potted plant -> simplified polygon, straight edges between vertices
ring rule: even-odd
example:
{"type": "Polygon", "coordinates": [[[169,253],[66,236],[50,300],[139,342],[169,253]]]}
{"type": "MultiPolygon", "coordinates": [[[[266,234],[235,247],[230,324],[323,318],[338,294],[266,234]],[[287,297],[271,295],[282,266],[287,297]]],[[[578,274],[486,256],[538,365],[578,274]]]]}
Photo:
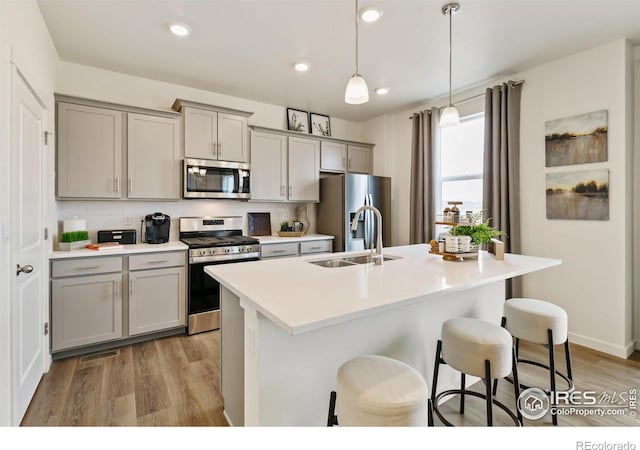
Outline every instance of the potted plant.
{"type": "Polygon", "coordinates": [[[485,221],[482,221],[481,213],[476,214],[470,224],[461,225],[451,228],[450,234],[456,236],[470,236],[474,245],[479,246],[490,243],[492,238],[497,238],[505,233],[489,225],[491,219],[490,218],[485,221]]]}

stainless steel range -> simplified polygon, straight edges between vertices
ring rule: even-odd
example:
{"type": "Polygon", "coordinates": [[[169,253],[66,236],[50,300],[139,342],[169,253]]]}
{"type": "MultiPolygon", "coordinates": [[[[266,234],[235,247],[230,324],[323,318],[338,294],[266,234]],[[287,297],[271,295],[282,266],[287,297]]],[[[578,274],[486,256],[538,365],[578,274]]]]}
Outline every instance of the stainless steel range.
{"type": "Polygon", "coordinates": [[[179,219],[179,232],[180,240],[189,246],[188,307],[188,333],[193,334],[220,328],[220,288],[219,283],[204,272],[204,267],[208,265],[253,261],[258,260],[260,254],[259,243],[257,239],[242,235],[242,217],[238,216],[230,217],[188,217],[179,219]]]}

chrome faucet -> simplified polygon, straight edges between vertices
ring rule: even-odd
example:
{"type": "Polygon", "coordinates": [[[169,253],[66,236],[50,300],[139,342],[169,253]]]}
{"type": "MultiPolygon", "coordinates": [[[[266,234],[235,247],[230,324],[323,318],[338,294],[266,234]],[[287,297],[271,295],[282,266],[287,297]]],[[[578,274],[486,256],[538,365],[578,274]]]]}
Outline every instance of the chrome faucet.
{"type": "Polygon", "coordinates": [[[376,239],[375,254],[373,248],[371,249],[372,259],[376,265],[382,265],[384,260],[383,254],[382,235],[382,216],[380,212],[376,207],[369,205],[364,205],[359,208],[355,213],[355,215],[351,225],[351,230],[356,231],[358,227],[358,219],[361,212],[368,210],[373,211],[376,216],[377,225],[376,228],[376,239]]]}

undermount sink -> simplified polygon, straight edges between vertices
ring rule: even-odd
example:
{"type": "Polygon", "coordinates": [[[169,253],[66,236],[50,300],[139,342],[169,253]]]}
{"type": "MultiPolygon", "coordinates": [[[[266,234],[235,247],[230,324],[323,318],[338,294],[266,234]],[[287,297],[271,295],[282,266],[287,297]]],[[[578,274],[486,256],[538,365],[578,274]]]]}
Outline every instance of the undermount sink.
{"type": "MultiPolygon", "coordinates": [[[[344,267],[362,264],[373,264],[374,262],[373,258],[369,255],[362,255],[358,256],[343,258],[334,258],[321,260],[311,261],[307,261],[310,263],[322,267],[333,268],[344,267]]],[[[399,259],[399,257],[391,256],[383,256],[384,261],[399,259]]]]}

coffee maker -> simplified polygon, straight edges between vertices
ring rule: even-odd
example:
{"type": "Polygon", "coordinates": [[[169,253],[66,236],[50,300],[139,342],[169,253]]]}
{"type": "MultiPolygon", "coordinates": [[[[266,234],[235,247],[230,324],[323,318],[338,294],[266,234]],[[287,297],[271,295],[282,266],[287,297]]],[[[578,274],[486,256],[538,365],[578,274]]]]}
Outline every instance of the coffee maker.
{"type": "Polygon", "coordinates": [[[145,216],[144,222],[144,235],[143,242],[154,244],[160,244],[169,242],[170,223],[170,216],[159,212],[158,212],[145,216]]]}

